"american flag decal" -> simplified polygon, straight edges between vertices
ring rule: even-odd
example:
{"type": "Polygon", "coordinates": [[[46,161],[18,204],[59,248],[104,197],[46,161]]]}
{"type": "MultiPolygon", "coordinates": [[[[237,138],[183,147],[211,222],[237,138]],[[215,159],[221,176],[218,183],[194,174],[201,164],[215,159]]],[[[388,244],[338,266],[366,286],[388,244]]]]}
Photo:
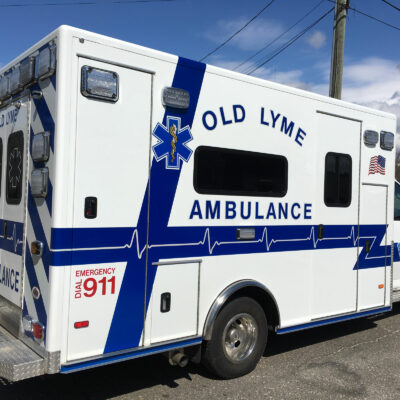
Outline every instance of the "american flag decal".
{"type": "Polygon", "coordinates": [[[385,165],[386,161],[385,157],[378,155],[380,156],[375,156],[371,157],[369,166],[369,170],[368,175],[378,173],[382,175],[385,175],[385,165]]]}

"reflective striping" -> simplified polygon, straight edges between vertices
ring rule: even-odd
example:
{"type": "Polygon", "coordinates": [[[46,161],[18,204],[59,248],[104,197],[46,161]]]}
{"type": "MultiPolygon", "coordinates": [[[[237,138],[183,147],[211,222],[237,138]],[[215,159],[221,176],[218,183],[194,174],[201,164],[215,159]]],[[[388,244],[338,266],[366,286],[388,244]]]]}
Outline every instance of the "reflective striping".
{"type": "MultiPolygon", "coordinates": [[[[39,288],[39,283],[37,275],[35,269],[30,251],[27,251],[25,256],[26,274],[29,280],[31,288],[35,286],[39,288]]],[[[44,301],[42,295],[38,299],[34,299],[34,303],[38,317],[38,320],[45,325],[47,321],[47,315],[45,310],[44,301]]],[[[26,241],[27,250],[29,249],[29,245],[26,241]]],[[[28,295],[32,296],[32,292],[28,295]]],[[[24,293],[27,295],[29,293],[24,293]]]]}
{"type": "Polygon", "coordinates": [[[46,102],[48,109],[53,120],[54,122],[55,118],[55,112],[56,104],[55,106],[56,93],[54,88],[53,85],[50,80],[45,80],[43,81],[39,81],[39,85],[42,91],[44,99],[46,102]]]}
{"type": "MultiPolygon", "coordinates": [[[[33,101],[35,105],[36,109],[36,114],[40,116],[41,123],[44,131],[50,131],[50,145],[52,152],[54,149],[54,137],[55,123],[51,115],[45,98],[43,97],[40,99],[34,99],[33,101]]],[[[40,89],[39,85],[35,85],[32,90],[40,89]]],[[[46,99],[51,103],[55,101],[55,99],[51,100],[52,99],[46,99]]]]}
{"type": "MultiPolygon", "coordinates": [[[[37,279],[43,300],[45,311],[47,315],[48,310],[49,290],[49,282],[45,270],[42,258],[39,258],[36,264],[34,264],[34,267],[37,279]]],[[[32,243],[36,239],[33,233],[34,233],[30,218],[28,216],[27,221],[27,238],[28,244],[32,243]]]]}
{"type": "Polygon", "coordinates": [[[38,113],[34,102],[32,100],[31,105],[31,126],[34,133],[37,133],[45,131],[44,130],[41,120],[38,113]]]}
{"type": "Polygon", "coordinates": [[[52,187],[51,181],[54,174],[54,153],[53,155],[54,144],[56,99],[55,82],[55,73],[52,78],[41,81],[33,86],[30,90],[41,90],[43,94],[42,98],[38,99],[32,99],[31,104],[31,111],[29,153],[29,162],[27,194],[27,230],[25,264],[25,275],[24,280],[27,284],[24,294],[27,310],[23,310],[24,315],[28,314],[33,316],[46,326],[47,322],[47,313],[49,305],[49,270],[51,262],[51,253],[49,247],[51,239],[52,187]],[[35,168],[42,168],[45,166],[49,169],[49,189],[47,199],[37,199],[33,198],[30,188],[31,171],[35,168]],[[38,133],[46,131],[50,133],[50,149],[49,160],[46,162],[33,162],[31,155],[33,135],[38,133]],[[30,250],[30,243],[34,240],[38,240],[44,243],[43,255],[34,264],[30,250]],[[42,295],[38,300],[34,300],[32,296],[32,286],[38,286],[42,295]]]}
{"type": "Polygon", "coordinates": [[[46,239],[46,243],[49,244],[50,243],[51,233],[51,224],[50,226],[51,216],[48,207],[43,204],[43,199],[34,199],[39,216],[40,220],[42,223],[42,228],[46,239]]]}
{"type": "Polygon", "coordinates": [[[27,274],[25,274],[24,281],[24,293],[25,303],[27,307],[27,314],[33,318],[33,319],[38,320],[38,317],[32,294],[32,290],[27,274]]]}
{"type": "MultiPolygon", "coordinates": [[[[103,353],[108,353],[120,350],[124,347],[137,347],[143,331],[143,321],[133,319],[132,314],[143,315],[147,311],[157,268],[150,268],[146,274],[147,288],[142,288],[145,281],[146,257],[138,257],[137,248],[142,249],[147,239],[142,239],[143,243],[121,251],[126,252],[128,263],[122,284],[106,344],[103,353]]],[[[165,175],[165,162],[156,162],[154,156],[150,171],[151,182],[163,182],[163,185],[151,184],[144,194],[137,225],[137,238],[146,238],[145,232],[149,232],[148,242],[160,243],[158,235],[164,233],[167,226],[182,166],[181,162],[179,169],[172,169],[165,175]],[[148,207],[158,212],[148,214],[148,207]]],[[[181,126],[192,126],[203,81],[206,65],[183,58],[179,58],[177,63],[172,85],[188,91],[190,95],[190,106],[181,118],[181,126]]],[[[151,251],[148,259],[149,265],[161,258],[157,252],[151,251]]],[[[171,110],[166,110],[161,123],[166,127],[167,117],[173,117],[175,113],[171,110]]],[[[75,252],[72,256],[73,264],[76,264],[75,252]]]]}

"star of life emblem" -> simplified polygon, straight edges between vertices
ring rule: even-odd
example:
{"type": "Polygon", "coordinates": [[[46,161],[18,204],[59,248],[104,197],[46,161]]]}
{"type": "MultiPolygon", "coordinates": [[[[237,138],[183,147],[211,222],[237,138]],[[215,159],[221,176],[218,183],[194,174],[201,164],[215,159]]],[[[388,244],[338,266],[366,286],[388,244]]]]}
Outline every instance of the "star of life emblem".
{"type": "Polygon", "coordinates": [[[157,162],[165,158],[166,169],[171,169],[180,170],[180,160],[188,162],[193,151],[186,145],[193,139],[190,129],[188,125],[181,129],[181,118],[177,117],[168,116],[166,127],[162,124],[158,123],[153,131],[153,135],[158,139],[158,143],[153,146],[153,152],[157,162]]]}

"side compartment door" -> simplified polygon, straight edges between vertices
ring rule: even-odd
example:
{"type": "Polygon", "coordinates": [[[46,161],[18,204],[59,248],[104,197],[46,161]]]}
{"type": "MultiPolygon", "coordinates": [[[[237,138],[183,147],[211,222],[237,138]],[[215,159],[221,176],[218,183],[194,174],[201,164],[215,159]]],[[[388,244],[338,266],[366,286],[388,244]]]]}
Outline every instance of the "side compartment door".
{"type": "Polygon", "coordinates": [[[342,117],[317,112],[318,130],[318,142],[316,154],[317,188],[316,198],[317,202],[317,220],[318,228],[314,239],[317,244],[313,258],[313,282],[312,317],[316,319],[355,311],[357,306],[357,244],[358,222],[359,182],[360,146],[361,134],[361,122],[342,117]]]}
{"type": "MultiPolygon", "coordinates": [[[[400,263],[399,259],[400,253],[400,185],[396,179],[394,191],[395,195],[394,202],[394,240],[395,244],[394,253],[395,255],[393,265],[393,289],[395,297],[394,301],[400,301],[400,263]]],[[[398,168],[396,164],[396,173],[398,168]]]]}
{"type": "Polygon", "coordinates": [[[360,311],[371,308],[384,305],[386,281],[385,281],[387,262],[387,257],[390,257],[390,251],[385,247],[390,243],[387,243],[387,215],[388,189],[387,185],[370,184],[364,183],[361,186],[360,199],[360,231],[359,254],[358,295],[358,307],[360,311]]]}
{"type": "Polygon", "coordinates": [[[22,306],[23,255],[24,241],[23,237],[24,233],[26,194],[27,154],[29,134],[28,130],[30,102],[26,98],[21,100],[18,107],[12,105],[1,112],[2,127],[0,136],[2,141],[1,146],[3,159],[1,164],[4,170],[2,177],[1,188],[2,218],[0,226],[1,256],[0,283],[0,294],[7,299],[18,306],[22,306]]]}
{"type": "Polygon", "coordinates": [[[132,69],[80,57],[77,84],[77,120],[73,236],[72,243],[73,248],[70,290],[70,304],[68,334],[68,360],[98,355],[140,345],[143,327],[147,223],[147,209],[146,196],[149,168],[151,102],[152,78],[150,74],[132,69]],[[88,84],[87,88],[81,85],[84,79],[88,84]]]}

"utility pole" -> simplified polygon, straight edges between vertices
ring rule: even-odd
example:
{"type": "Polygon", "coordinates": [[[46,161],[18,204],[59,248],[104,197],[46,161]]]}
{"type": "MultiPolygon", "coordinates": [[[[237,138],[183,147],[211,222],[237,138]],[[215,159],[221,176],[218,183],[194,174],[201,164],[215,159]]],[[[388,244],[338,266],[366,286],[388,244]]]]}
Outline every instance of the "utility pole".
{"type": "Polygon", "coordinates": [[[343,64],[344,50],[345,32],[347,11],[349,7],[350,0],[336,0],[334,19],[333,39],[331,63],[330,84],[329,96],[334,98],[341,99],[342,83],[343,64]]]}

